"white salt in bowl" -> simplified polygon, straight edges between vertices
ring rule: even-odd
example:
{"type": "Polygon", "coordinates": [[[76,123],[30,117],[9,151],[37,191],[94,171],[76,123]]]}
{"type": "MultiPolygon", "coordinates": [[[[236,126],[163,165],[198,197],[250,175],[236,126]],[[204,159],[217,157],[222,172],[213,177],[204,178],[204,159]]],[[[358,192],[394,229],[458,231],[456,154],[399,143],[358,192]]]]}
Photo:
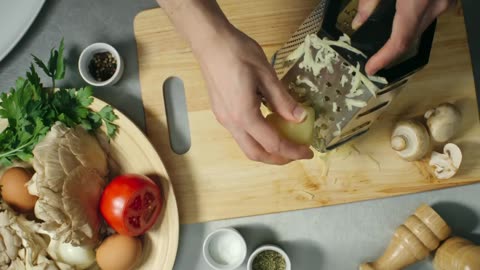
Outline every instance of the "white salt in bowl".
{"type": "Polygon", "coordinates": [[[246,242],[240,233],[236,230],[232,228],[223,228],[214,231],[207,236],[203,245],[203,256],[209,266],[216,270],[233,270],[242,265],[246,257],[247,251],[246,242]]]}

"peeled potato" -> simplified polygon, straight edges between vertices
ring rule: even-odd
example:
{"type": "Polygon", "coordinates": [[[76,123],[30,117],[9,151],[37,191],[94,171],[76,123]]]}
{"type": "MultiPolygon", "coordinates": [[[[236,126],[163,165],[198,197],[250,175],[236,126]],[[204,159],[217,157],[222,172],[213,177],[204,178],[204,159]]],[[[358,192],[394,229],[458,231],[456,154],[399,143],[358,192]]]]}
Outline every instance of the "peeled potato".
{"type": "Polygon", "coordinates": [[[277,113],[272,113],[267,116],[266,119],[274,128],[280,132],[280,134],[289,140],[298,144],[310,145],[313,140],[313,131],[315,119],[315,113],[313,108],[309,107],[305,107],[307,113],[307,117],[303,122],[299,123],[291,122],[286,120],[277,113]]]}

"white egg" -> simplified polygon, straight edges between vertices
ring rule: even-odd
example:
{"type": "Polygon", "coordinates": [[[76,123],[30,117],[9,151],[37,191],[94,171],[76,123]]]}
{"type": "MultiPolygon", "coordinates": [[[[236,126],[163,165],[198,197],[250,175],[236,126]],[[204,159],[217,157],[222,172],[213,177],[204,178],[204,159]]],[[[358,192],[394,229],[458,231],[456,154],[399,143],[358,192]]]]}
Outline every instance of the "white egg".
{"type": "Polygon", "coordinates": [[[57,255],[59,260],[65,263],[76,267],[80,269],[85,269],[91,266],[95,262],[96,258],[95,252],[92,247],[86,246],[74,246],[70,244],[66,243],[61,243],[57,245],[57,255]]]}

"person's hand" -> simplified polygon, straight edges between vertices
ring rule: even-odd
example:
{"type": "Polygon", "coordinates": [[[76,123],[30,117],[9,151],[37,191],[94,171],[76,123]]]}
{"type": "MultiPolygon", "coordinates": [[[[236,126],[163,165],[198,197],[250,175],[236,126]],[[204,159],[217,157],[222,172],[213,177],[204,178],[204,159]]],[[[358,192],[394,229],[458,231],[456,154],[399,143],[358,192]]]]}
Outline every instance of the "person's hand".
{"type": "Polygon", "coordinates": [[[232,27],[199,48],[194,48],[194,52],[200,64],[209,92],[212,109],[218,121],[229,130],[247,157],[253,160],[273,164],[284,164],[294,160],[312,158],[313,154],[308,146],[297,145],[283,138],[267,123],[260,110],[261,102],[261,96],[265,97],[269,105],[286,120],[300,122],[306,117],[306,113],[302,106],[292,99],[277,77],[260,46],[255,41],[238,30],[232,27]]]}
{"type": "Polygon", "coordinates": [[[295,144],[281,137],[279,133],[270,126],[260,112],[261,100],[263,96],[272,109],[287,120],[301,122],[306,116],[306,111],[292,99],[282,85],[259,45],[253,40],[232,26],[215,0],[157,0],[166,12],[178,31],[189,43],[200,64],[209,92],[210,100],[213,111],[219,122],[229,130],[246,155],[252,160],[275,164],[284,164],[294,160],[311,158],[313,153],[308,146],[295,144]]]}
{"type": "MultiPolygon", "coordinates": [[[[385,45],[369,60],[366,66],[366,70],[367,74],[372,75],[388,65],[407,50],[408,50],[414,40],[421,35],[434,20],[438,16],[448,9],[448,8],[457,1],[451,0],[397,0],[396,5],[396,13],[393,24],[392,35],[385,45]]],[[[382,0],[359,0],[358,12],[352,23],[352,29],[358,29],[364,23],[373,12],[378,4],[382,0]]]]}

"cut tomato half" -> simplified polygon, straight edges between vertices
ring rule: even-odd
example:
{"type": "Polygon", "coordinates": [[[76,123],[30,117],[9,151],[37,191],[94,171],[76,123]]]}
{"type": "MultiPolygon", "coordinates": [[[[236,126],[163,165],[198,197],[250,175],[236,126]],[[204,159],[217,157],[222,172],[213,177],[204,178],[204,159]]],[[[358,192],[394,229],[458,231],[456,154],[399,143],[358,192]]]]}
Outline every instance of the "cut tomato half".
{"type": "Polygon", "coordinates": [[[137,236],[142,234],[149,230],[156,222],[161,211],[163,205],[160,188],[150,179],[144,176],[134,175],[123,175],[114,179],[108,184],[103,193],[100,203],[100,210],[107,223],[116,231],[120,234],[132,236],[137,236]]]}

